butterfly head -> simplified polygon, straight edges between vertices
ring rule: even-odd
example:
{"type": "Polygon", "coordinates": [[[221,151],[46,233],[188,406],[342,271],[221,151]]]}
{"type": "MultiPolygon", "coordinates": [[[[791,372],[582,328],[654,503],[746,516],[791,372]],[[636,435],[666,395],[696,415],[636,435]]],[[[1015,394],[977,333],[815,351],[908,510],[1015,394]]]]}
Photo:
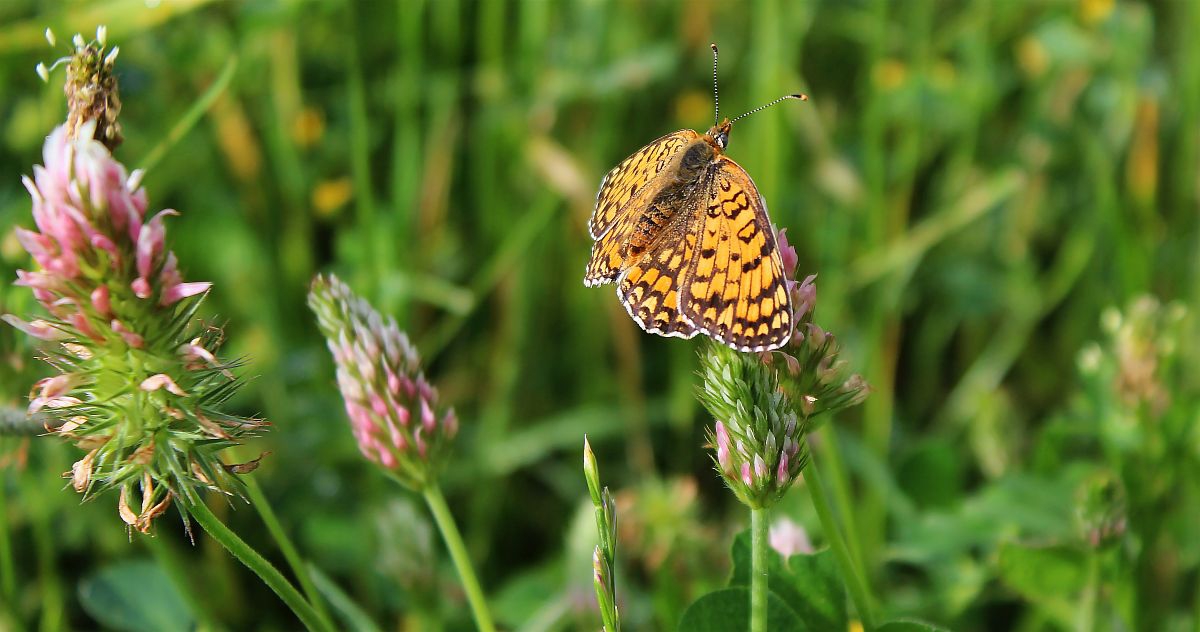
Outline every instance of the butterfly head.
{"type": "Polygon", "coordinates": [[[717,149],[718,152],[726,150],[729,134],[731,130],[732,124],[728,119],[724,119],[718,124],[713,126],[706,134],[706,140],[717,149]]]}

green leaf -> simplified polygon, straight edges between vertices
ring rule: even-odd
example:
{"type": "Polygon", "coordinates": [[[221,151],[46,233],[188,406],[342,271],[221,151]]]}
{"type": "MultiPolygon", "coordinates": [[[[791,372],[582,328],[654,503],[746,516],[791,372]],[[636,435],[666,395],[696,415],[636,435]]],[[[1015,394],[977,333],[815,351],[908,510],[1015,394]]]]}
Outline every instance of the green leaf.
{"type": "MultiPolygon", "coordinates": [[[[845,587],[839,574],[836,562],[831,551],[826,549],[811,555],[794,555],[786,561],[772,548],[768,553],[768,589],[796,612],[810,629],[846,629],[847,621],[845,587]]],[[[751,556],[749,531],[744,531],[735,538],[732,548],[733,571],[729,586],[748,587],[750,582],[751,556]]]]}
{"type": "Polygon", "coordinates": [[[185,632],[195,628],[195,617],[167,575],[155,563],[145,560],[136,560],[113,564],[82,580],[79,585],[80,602],[89,615],[105,626],[121,630],[156,630],[164,632],[178,631],[185,632]]]}
{"type": "MultiPolygon", "coordinates": [[[[750,592],[749,588],[739,586],[720,590],[704,595],[690,605],[683,615],[677,629],[682,632],[739,632],[749,629],[749,608],[750,592]]],[[[824,629],[820,627],[806,625],[794,611],[776,594],[768,592],[768,629],[774,632],[805,632],[824,629]]]]}
{"type": "Polygon", "coordinates": [[[947,629],[923,621],[906,619],[885,622],[876,628],[877,632],[946,632],[947,629]]]}
{"type": "Polygon", "coordinates": [[[827,548],[810,555],[800,554],[789,557],[788,563],[793,584],[803,599],[793,606],[805,621],[814,623],[818,629],[846,629],[848,622],[845,585],[839,573],[838,565],[831,550],[827,548]]]}
{"type": "Polygon", "coordinates": [[[1034,547],[1023,546],[1015,543],[1003,543],[999,550],[999,574],[1004,583],[1029,601],[1040,605],[1042,609],[1065,627],[1070,627],[1074,617],[1079,595],[1084,588],[1087,580],[1086,558],[1082,551],[1064,546],[1034,547]]]}
{"type": "Polygon", "coordinates": [[[1054,597],[1074,598],[1083,588],[1086,582],[1086,571],[1083,551],[1062,546],[1030,547],[1012,543],[1001,544],[999,552],[1000,574],[1005,583],[1018,592],[1031,599],[1054,597]]]}

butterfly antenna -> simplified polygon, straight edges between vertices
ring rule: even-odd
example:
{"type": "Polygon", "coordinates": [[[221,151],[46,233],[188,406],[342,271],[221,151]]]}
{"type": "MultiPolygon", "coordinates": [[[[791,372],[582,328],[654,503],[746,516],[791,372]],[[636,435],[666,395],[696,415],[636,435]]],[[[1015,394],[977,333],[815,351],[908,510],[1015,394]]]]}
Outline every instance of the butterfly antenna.
{"type": "Polygon", "coordinates": [[[717,76],[718,46],[712,42],[711,47],[713,54],[713,74],[714,96],[714,126],[719,125],[719,102],[717,76]]]}
{"type": "Polygon", "coordinates": [[[786,100],[792,99],[796,99],[807,102],[808,98],[805,94],[790,94],[779,98],[769,103],[742,114],[731,120],[731,123],[763,110],[786,100]]]}

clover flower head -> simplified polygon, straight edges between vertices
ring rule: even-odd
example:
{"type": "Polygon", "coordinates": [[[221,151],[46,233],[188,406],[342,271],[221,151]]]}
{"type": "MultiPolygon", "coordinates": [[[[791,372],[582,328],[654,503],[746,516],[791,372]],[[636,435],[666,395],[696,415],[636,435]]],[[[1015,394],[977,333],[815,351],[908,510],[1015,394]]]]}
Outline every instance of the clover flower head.
{"type": "Polygon", "coordinates": [[[215,328],[196,332],[191,321],[210,282],[184,282],[175,255],[166,248],[166,218],[179,213],[169,209],[147,216],[147,196],[138,173],[129,174],[98,139],[98,121],[86,120],[72,133],[68,124],[55,129],[45,141],[42,164],[23,180],[32,198],[33,229],[16,228],[17,237],[35,261],[34,270],[18,270],[16,285],[30,288],[45,313],[29,322],[9,313],[3,320],[47,344],[48,360],[59,372],[33,385],[28,412],[43,415],[49,431],[73,442],[87,452],[66,475],[76,490],[89,496],[108,488],[119,488],[118,514],[130,526],[144,532],[180,495],[195,503],[202,488],[240,493],[240,481],[216,453],[258,430],[264,423],[223,413],[219,407],[238,385],[229,365],[216,358],[221,335],[215,328]]]}
{"type": "Polygon", "coordinates": [[[437,390],[425,379],[417,351],[391,317],[384,318],[337,277],[317,276],[313,282],[308,299],[337,367],[337,378],[353,433],[362,454],[369,460],[383,467],[410,488],[420,490],[434,481],[443,456],[458,431],[458,421],[453,409],[441,407],[437,390]]]}

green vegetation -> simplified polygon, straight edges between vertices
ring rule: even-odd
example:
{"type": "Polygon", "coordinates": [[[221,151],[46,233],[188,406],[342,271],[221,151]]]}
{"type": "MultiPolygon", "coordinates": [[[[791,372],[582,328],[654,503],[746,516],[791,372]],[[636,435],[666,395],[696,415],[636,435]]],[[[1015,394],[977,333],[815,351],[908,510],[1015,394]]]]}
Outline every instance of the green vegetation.
{"type": "MultiPolygon", "coordinates": [[[[712,116],[709,42],[721,44],[721,112],[736,115],[789,92],[807,92],[808,103],[786,102],[736,124],[727,152],[750,172],[800,256],[798,274],[819,273],[816,322],[839,337],[843,357],[873,386],[867,402],[828,421],[812,435],[812,456],[835,516],[818,516],[800,483],[770,513],[803,525],[819,553],[771,560],[770,613],[800,592],[804,620],[842,623],[856,617],[821,525],[839,520],[847,537],[837,553],[864,569],[877,621],[911,617],[959,630],[1200,629],[1200,91],[1200,3],[1078,0],[636,2],[521,0],[322,0],[49,2],[6,0],[0,13],[0,279],[31,265],[12,228],[33,223],[20,175],[31,173],[47,134],[65,118],[61,68],[44,84],[33,68],[61,55],[71,34],[107,24],[109,43],[118,45],[124,141],[114,155],[131,168],[144,166],[152,208],[179,208],[168,235],[186,278],[214,282],[200,316],[226,327],[225,356],[244,359],[245,384],[226,405],[234,414],[267,418],[271,431],[235,450],[238,464],[271,452],[252,475],[254,502],[211,503],[212,514],[294,581],[341,629],[472,629],[471,611],[421,496],[390,482],[358,453],[334,379],[334,365],[304,299],[314,274],[333,271],[410,334],[428,377],[462,422],[440,484],[498,625],[511,630],[598,629],[591,562],[598,535],[578,449],[586,432],[616,502],[616,602],[625,630],[668,630],[746,601],[750,552],[747,512],[725,488],[704,445],[712,420],[696,400],[699,342],[643,335],[607,289],[583,288],[588,214],[604,171],[651,139],[681,127],[707,130],[712,116]],[[42,37],[47,25],[60,37],[55,50],[42,37]]],[[[0,629],[295,629],[293,610],[193,524],[194,546],[172,507],[148,536],[126,533],[111,495],[84,504],[61,476],[82,453],[22,418],[30,385],[49,374],[29,340],[6,325],[0,334],[0,629]]],[[[0,282],[0,313],[35,313],[29,289],[0,282]]]]}

